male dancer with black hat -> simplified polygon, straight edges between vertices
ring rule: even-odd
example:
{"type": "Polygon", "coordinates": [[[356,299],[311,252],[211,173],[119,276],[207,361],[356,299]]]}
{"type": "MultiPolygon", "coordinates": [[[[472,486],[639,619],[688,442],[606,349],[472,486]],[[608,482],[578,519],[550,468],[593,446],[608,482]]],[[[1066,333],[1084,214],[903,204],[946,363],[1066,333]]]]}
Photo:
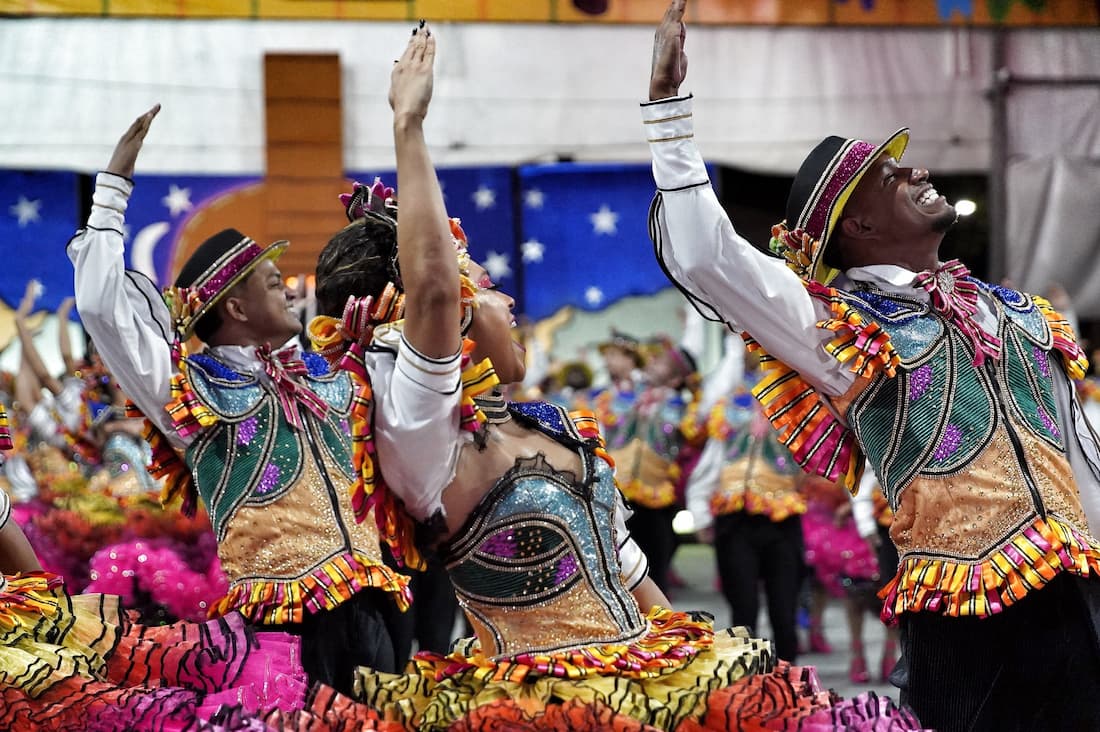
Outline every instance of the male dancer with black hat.
{"type": "Polygon", "coordinates": [[[811,152],[794,178],[785,222],[772,229],[776,259],[756,250],[736,232],[714,194],[693,137],[692,98],[677,96],[686,71],[684,0],[673,0],[656,33],[649,99],[642,108],[658,191],[651,208],[651,233],[657,254],[670,276],[703,314],[751,335],[749,346],[763,350],[766,376],[753,392],[803,469],[855,487],[866,455],[896,516],[890,533],[901,554],[897,574],[882,592],[884,621],[901,623],[907,678],[895,676],[922,723],[939,730],[1100,729],[1100,655],[1094,623],[1100,592],[1100,548],[1087,523],[1100,521],[1100,455],[1095,434],[1081,414],[1070,379],[1082,377],[1086,361],[1068,323],[1044,299],[978,281],[957,261],[939,262],[939,245],[956,218],[954,208],[930,185],[928,171],[900,165],[909,132],[903,129],[881,145],[829,136],[811,152]]]}
{"type": "Polygon", "coordinates": [[[182,497],[184,510],[193,510],[198,497],[203,501],[217,537],[219,557],[230,580],[229,592],[212,608],[215,614],[235,609],[257,624],[302,635],[303,664],[310,676],[348,694],[356,665],[395,672],[397,661],[380,612],[390,602],[408,606],[407,579],[382,563],[379,526],[401,524],[401,518],[380,509],[388,501],[353,501],[351,487],[355,484],[348,416],[355,393],[346,372],[331,373],[322,357],[299,350],[296,337],[301,328],[275,261],[288,244],[284,241],[263,247],[236,230],[225,230],[204,241],[184,265],[175,285],[162,296],[148,279],[124,269],[122,231],[135,161],[159,105],[137,119],[119,141],[106,171],[98,175],[89,222],[70,242],[78,310],[106,365],[150,423],[156,473],[165,476],[167,498],[182,497]],[[193,333],[208,345],[202,352],[187,357],[183,345],[193,333]]]}

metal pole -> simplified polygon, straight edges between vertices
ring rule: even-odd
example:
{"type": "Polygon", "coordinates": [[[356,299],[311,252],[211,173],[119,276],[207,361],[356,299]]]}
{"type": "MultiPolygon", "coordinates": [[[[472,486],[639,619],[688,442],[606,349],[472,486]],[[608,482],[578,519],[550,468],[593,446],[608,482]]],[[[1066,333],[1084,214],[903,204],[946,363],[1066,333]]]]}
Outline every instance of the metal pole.
{"type": "Polygon", "coordinates": [[[1011,81],[1006,55],[1006,30],[997,27],[993,32],[992,45],[992,82],[989,94],[992,107],[990,141],[990,161],[988,179],[988,197],[990,244],[988,255],[989,281],[999,283],[1008,273],[1007,250],[1007,195],[1006,182],[1008,155],[1008,135],[1007,98],[1011,81]]]}

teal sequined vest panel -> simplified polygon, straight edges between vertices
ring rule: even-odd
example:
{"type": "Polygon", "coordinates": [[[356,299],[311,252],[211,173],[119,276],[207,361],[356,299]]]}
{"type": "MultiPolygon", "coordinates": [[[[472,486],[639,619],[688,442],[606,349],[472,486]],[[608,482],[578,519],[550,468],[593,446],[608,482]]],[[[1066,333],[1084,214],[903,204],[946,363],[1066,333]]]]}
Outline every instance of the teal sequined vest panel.
{"type": "Polygon", "coordinates": [[[186,373],[196,395],[218,418],[218,422],[206,430],[188,448],[186,459],[219,541],[224,539],[229,522],[242,506],[259,507],[276,503],[285,497],[302,478],[307,462],[322,473],[322,478],[344,493],[354,474],[347,420],[352,398],[352,387],[347,374],[331,372],[311,354],[305,354],[311,373],[303,381],[325,401],[329,408],[325,419],[304,411],[305,431],[295,430],[283,417],[278,399],[271,387],[248,375],[239,373],[209,356],[193,356],[187,360],[186,373]]]}
{"type": "Polygon", "coordinates": [[[901,361],[895,377],[880,376],[851,403],[847,417],[893,508],[897,509],[900,492],[918,476],[934,479],[959,474],[974,462],[1000,430],[1019,445],[1019,436],[1040,440],[1059,453],[1064,453],[1063,437],[1059,430],[1052,369],[1058,367],[1051,359],[1053,340],[1051,330],[1034,302],[1025,294],[981,284],[994,301],[1003,345],[1001,357],[996,363],[987,360],[981,368],[969,368],[974,355],[968,340],[923,303],[870,290],[841,293],[847,303],[868,320],[877,322],[888,332],[901,361]]]}

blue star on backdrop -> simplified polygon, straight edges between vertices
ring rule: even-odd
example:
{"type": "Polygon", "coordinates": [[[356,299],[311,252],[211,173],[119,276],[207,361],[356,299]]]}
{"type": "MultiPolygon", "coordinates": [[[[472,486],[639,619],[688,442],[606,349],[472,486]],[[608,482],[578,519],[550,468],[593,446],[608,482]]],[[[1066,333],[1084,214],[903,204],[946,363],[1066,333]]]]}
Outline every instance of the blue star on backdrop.
{"type": "Polygon", "coordinates": [[[134,178],[135,185],[126,213],[126,266],[149,276],[154,282],[163,287],[170,284],[172,261],[177,238],[193,212],[200,211],[204,203],[238,188],[261,181],[260,177],[162,175],[139,175],[134,178]]]}
{"type": "Polygon", "coordinates": [[[0,255],[4,259],[0,271],[0,297],[12,308],[18,307],[29,279],[38,279],[44,287],[37,308],[56,309],[64,298],[73,294],[73,272],[64,248],[78,226],[80,185],[78,174],[66,172],[39,172],[4,170],[0,172],[0,255]]]}
{"type": "Polygon", "coordinates": [[[524,269],[524,314],[541,320],[567,305],[586,310],[601,310],[625,297],[652,294],[671,286],[654,258],[648,231],[648,210],[655,191],[650,167],[646,165],[560,163],[519,168],[524,202],[520,254],[524,269]]]}
{"type": "MultiPolygon", "coordinates": [[[[647,230],[648,208],[655,190],[648,165],[558,163],[509,167],[444,168],[437,171],[449,214],[462,220],[472,257],[486,268],[497,285],[517,299],[517,312],[533,319],[543,319],[566,306],[599,311],[625,297],[652,294],[671,286],[654,260],[647,230]]],[[[54,308],[73,291],[72,272],[64,246],[82,223],[81,175],[67,172],[0,171],[0,250],[5,256],[5,266],[0,269],[0,297],[13,308],[22,296],[27,280],[35,277],[45,285],[39,307],[54,308]]],[[[169,284],[176,241],[187,222],[208,201],[263,179],[257,176],[138,175],[125,217],[126,267],[148,274],[159,286],[169,284]]],[[[347,173],[347,178],[370,184],[376,175],[391,186],[397,181],[392,170],[347,173]]]]}

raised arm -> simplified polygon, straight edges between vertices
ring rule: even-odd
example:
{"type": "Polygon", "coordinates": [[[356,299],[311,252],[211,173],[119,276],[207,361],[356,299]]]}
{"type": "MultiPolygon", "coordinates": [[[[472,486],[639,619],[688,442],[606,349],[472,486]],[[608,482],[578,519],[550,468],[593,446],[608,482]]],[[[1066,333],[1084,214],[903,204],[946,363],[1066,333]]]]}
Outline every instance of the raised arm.
{"type": "Polygon", "coordinates": [[[733,330],[750,332],[772,355],[788,364],[829,395],[841,395],[851,384],[854,376],[821,348],[832,336],[816,326],[826,315],[825,307],[812,299],[797,276],[779,259],[757,250],[735,230],[711,186],[706,166],[694,141],[692,98],[678,96],[687,71],[686,32],[683,20],[686,0],[672,0],[655,34],[648,101],[641,108],[653,159],[653,174],[658,190],[650,211],[650,231],[656,255],[669,276],[704,316],[725,323],[733,330]]]}
{"type": "Polygon", "coordinates": [[[422,21],[392,72],[389,100],[392,107],[400,205],[400,224],[398,228],[398,248],[399,266],[406,297],[404,335],[409,344],[422,355],[432,359],[448,358],[457,353],[461,344],[459,274],[455,251],[442,194],[424,137],[423,126],[433,91],[435,39],[422,21]]]}
{"type": "Polygon", "coordinates": [[[138,153],[160,106],[156,105],[135,120],[119,140],[106,171],[97,176],[92,208],[86,227],[77,233],[69,244],[68,253],[73,266],[77,310],[104,363],[129,397],[168,437],[182,446],[164,409],[170,398],[170,385],[175,369],[171,350],[172,337],[167,309],[154,285],[146,277],[125,270],[123,233],[124,215],[133,186],[131,178],[138,153]]]}
{"type": "Polygon", "coordinates": [[[66,375],[76,374],[76,365],[72,355],[72,345],[68,326],[72,309],[75,304],[75,298],[68,297],[63,300],[56,313],[58,325],[59,348],[64,365],[66,375]]]}
{"type": "Polygon", "coordinates": [[[0,572],[7,574],[32,571],[40,571],[42,567],[20,526],[11,519],[11,513],[10,500],[5,492],[0,489],[0,572]]]}
{"type": "Polygon", "coordinates": [[[22,351],[23,364],[31,371],[39,384],[49,390],[53,395],[61,394],[62,386],[59,380],[48,371],[34,343],[34,339],[26,320],[36,302],[41,284],[37,281],[32,279],[27,284],[24,296],[15,315],[15,321],[22,351]]]}

